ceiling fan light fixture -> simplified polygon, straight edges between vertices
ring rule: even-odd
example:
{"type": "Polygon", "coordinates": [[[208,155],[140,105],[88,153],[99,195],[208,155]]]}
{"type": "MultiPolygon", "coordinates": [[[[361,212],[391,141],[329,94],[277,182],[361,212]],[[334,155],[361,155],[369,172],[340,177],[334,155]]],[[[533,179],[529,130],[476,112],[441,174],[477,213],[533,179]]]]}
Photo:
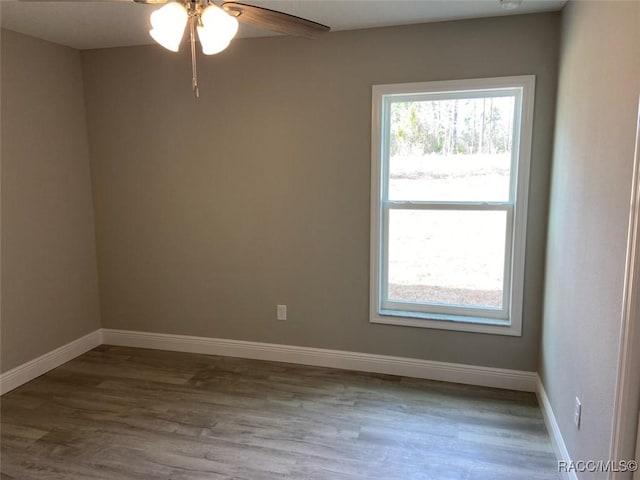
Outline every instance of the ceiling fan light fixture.
{"type": "Polygon", "coordinates": [[[163,47],[173,52],[177,52],[184,34],[185,29],[188,19],[188,12],[180,3],[172,2],[153,12],[150,17],[152,28],[149,32],[152,38],[163,47]]]}
{"type": "Polygon", "coordinates": [[[187,26],[188,25],[192,72],[192,88],[197,99],[199,94],[196,59],[196,34],[200,41],[203,53],[207,55],[213,55],[226,49],[238,31],[238,17],[242,21],[282,33],[310,38],[315,38],[318,34],[329,31],[330,27],[309,20],[262,7],[254,6],[234,1],[222,1],[221,8],[214,4],[212,0],[133,0],[139,3],[152,4],[168,3],[151,14],[150,19],[151,27],[150,36],[163,47],[174,52],[178,51],[187,26]]]}
{"type": "Polygon", "coordinates": [[[238,30],[238,21],[234,16],[230,15],[220,8],[213,4],[210,4],[202,11],[201,18],[202,25],[209,30],[215,32],[215,35],[221,38],[225,38],[229,41],[235,36],[238,30]]]}
{"type": "Polygon", "coordinates": [[[231,39],[222,36],[217,32],[211,28],[204,26],[198,26],[197,30],[203,53],[206,55],[211,55],[219,53],[228,47],[231,39]]]}

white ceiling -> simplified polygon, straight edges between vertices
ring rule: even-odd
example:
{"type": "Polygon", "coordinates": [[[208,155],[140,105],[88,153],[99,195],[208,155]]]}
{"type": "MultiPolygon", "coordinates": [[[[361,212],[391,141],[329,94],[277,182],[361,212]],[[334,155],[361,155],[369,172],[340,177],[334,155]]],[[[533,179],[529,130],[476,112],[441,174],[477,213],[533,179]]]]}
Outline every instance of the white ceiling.
{"type": "MultiPolygon", "coordinates": [[[[154,43],[148,34],[150,13],[159,6],[140,4],[129,0],[93,1],[89,0],[69,1],[28,1],[0,0],[0,17],[2,27],[78,49],[87,49],[149,44],[154,43]]],[[[502,9],[499,0],[245,0],[244,3],[262,6],[312,20],[330,26],[334,31],[386,26],[433,22],[447,20],[486,17],[560,10],[567,0],[524,0],[518,9],[512,10],[502,9]]],[[[267,36],[271,32],[241,24],[240,37],[267,36]]]]}

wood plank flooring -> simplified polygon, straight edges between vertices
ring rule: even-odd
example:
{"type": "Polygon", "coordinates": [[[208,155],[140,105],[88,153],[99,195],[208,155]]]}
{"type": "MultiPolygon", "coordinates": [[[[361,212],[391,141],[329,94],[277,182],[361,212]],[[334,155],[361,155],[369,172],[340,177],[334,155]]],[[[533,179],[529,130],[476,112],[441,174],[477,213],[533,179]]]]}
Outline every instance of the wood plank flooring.
{"type": "Polygon", "coordinates": [[[129,480],[267,480],[276,479],[317,480],[527,480],[558,479],[557,465],[534,394],[272,362],[108,346],[102,346],[1,397],[1,480],[129,480]]]}

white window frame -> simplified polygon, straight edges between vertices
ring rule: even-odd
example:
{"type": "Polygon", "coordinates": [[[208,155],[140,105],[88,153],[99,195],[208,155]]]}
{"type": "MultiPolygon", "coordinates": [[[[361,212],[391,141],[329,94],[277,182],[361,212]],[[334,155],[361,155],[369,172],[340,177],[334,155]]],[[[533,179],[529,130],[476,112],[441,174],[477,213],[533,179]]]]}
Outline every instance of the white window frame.
{"type": "Polygon", "coordinates": [[[535,83],[535,75],[518,76],[381,85],[373,85],[372,92],[371,228],[370,269],[370,322],[377,323],[515,336],[522,334],[522,320],[526,230],[535,83]],[[389,156],[389,106],[392,101],[429,100],[456,98],[480,98],[484,96],[498,96],[515,94],[516,101],[511,170],[510,198],[505,202],[433,202],[389,201],[387,175],[389,156]],[[505,254],[505,268],[502,310],[464,307],[416,304],[416,308],[408,305],[412,302],[391,302],[386,299],[386,266],[389,209],[407,210],[423,208],[428,203],[427,211],[442,210],[458,210],[505,211],[507,215],[505,254]]]}

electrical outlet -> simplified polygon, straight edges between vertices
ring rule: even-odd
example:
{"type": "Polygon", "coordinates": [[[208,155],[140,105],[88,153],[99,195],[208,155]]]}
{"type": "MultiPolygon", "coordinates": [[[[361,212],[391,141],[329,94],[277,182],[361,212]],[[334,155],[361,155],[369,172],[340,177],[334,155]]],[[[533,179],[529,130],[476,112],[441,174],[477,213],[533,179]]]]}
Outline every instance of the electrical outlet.
{"type": "Polygon", "coordinates": [[[287,306],[285,305],[277,305],[277,320],[287,320],[287,306]]]}
{"type": "Polygon", "coordinates": [[[574,425],[575,423],[577,429],[581,428],[580,427],[581,417],[581,413],[582,405],[580,400],[577,396],[575,399],[574,412],[574,425]]]}

